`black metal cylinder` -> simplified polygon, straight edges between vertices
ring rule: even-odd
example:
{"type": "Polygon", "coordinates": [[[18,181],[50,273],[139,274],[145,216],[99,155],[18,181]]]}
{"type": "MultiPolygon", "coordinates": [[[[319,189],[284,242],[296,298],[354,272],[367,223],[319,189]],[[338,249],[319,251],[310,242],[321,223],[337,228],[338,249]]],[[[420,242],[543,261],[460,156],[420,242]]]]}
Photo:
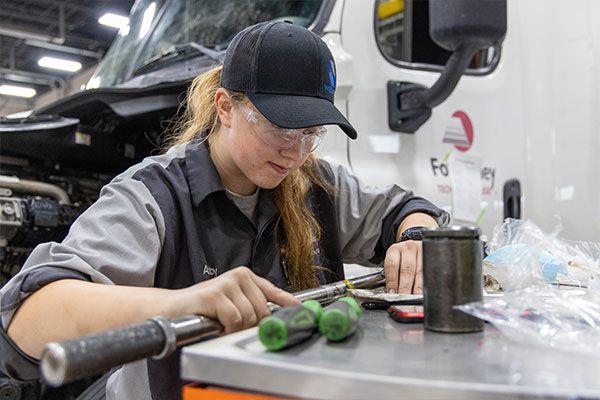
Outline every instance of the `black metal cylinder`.
{"type": "Polygon", "coordinates": [[[482,246],[479,239],[480,231],[472,228],[455,226],[428,230],[423,233],[423,276],[424,326],[428,330],[440,332],[453,333],[475,332],[483,330],[483,321],[452,308],[457,305],[483,300],[482,257],[482,246]]]}

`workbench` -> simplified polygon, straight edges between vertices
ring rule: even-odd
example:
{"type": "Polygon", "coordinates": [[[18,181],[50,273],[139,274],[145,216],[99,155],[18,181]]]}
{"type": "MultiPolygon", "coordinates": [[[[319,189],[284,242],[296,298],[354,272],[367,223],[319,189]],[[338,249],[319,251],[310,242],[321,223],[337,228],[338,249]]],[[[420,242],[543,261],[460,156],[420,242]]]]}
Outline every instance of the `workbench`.
{"type": "Polygon", "coordinates": [[[186,347],[182,351],[182,378],[204,385],[223,387],[274,396],[315,399],[436,399],[505,399],[539,397],[572,397],[600,398],[600,359],[541,347],[526,346],[510,340],[493,327],[487,324],[484,332],[465,334],[444,334],[425,331],[422,324],[399,324],[390,319],[385,311],[364,311],[358,331],[349,339],[340,343],[329,343],[319,335],[315,335],[308,341],[278,353],[266,352],[258,340],[256,328],[186,347]]]}

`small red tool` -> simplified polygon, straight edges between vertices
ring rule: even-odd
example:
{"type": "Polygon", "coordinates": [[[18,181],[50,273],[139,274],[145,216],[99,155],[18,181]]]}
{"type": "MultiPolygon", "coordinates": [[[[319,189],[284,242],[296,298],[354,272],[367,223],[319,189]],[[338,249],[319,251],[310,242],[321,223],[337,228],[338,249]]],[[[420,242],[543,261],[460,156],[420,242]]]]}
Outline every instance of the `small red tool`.
{"type": "Polygon", "coordinates": [[[397,322],[404,323],[419,323],[423,322],[424,315],[423,306],[401,305],[395,306],[390,306],[387,310],[389,316],[397,322]]]}

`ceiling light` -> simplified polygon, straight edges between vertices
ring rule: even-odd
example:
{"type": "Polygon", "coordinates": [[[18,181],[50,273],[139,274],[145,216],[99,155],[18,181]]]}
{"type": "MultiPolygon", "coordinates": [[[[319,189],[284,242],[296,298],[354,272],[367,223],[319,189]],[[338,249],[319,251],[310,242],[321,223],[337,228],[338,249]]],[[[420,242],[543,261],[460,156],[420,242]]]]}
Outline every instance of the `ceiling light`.
{"type": "Polygon", "coordinates": [[[99,76],[93,76],[85,86],[84,88],[87,89],[95,89],[100,87],[101,79],[101,77],[99,76]]]}
{"type": "Polygon", "coordinates": [[[38,60],[38,65],[47,68],[55,69],[70,72],[76,72],[82,68],[82,64],[78,62],[69,60],[45,56],[38,60]]]}
{"type": "Polygon", "coordinates": [[[124,37],[128,35],[130,30],[130,26],[128,25],[127,25],[123,27],[118,32],[120,36],[124,37]]]}
{"type": "Polygon", "coordinates": [[[25,110],[27,111],[23,111],[11,114],[5,116],[5,118],[9,119],[13,119],[26,118],[33,114],[33,110],[25,110]]]}
{"type": "Polygon", "coordinates": [[[142,20],[139,33],[139,37],[140,39],[144,37],[148,32],[151,26],[152,21],[156,10],[156,3],[152,2],[146,9],[143,14],[142,20]]]}
{"type": "Polygon", "coordinates": [[[115,28],[121,29],[128,25],[129,21],[128,17],[115,14],[111,13],[107,13],[98,19],[98,22],[103,25],[115,28]]]}
{"type": "Polygon", "coordinates": [[[28,87],[19,86],[4,84],[0,85],[0,94],[19,97],[30,98],[36,95],[36,90],[32,88],[28,87]]]}

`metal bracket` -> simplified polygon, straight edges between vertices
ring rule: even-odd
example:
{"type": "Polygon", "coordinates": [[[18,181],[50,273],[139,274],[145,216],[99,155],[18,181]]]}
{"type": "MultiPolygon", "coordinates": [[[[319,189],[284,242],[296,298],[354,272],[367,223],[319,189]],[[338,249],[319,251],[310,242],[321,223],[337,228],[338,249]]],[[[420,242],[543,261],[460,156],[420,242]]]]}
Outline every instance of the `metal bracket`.
{"type": "Polygon", "coordinates": [[[418,99],[417,94],[424,93],[427,87],[419,84],[395,81],[388,81],[387,87],[388,97],[388,124],[391,130],[406,133],[413,133],[417,131],[419,127],[429,119],[431,115],[431,109],[425,107],[413,108],[412,106],[418,103],[418,99]]]}

